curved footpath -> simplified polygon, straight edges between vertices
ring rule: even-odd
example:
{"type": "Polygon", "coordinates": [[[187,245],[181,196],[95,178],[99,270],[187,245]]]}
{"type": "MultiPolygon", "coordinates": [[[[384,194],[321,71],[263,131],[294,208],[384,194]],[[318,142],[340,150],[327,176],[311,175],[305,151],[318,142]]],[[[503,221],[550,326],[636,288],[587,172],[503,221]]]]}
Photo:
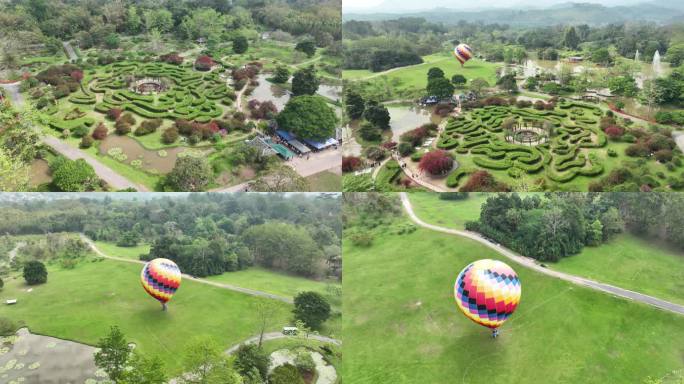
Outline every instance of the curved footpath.
{"type": "Polygon", "coordinates": [[[402,192],[400,195],[404,209],[413,222],[422,227],[436,231],[468,238],[479,242],[496,251],[502,255],[525,267],[540,273],[599,291],[646,304],[680,315],[684,315],[684,306],[639,293],[581,277],[561,272],[548,269],[536,263],[534,259],[520,255],[496,243],[494,243],[484,238],[480,234],[473,232],[446,228],[426,223],[421,220],[416,216],[406,193],[402,192]]]}
{"type": "MultiPolygon", "coordinates": [[[[316,340],[321,342],[333,344],[338,346],[342,344],[341,340],[331,338],[314,334],[310,334],[305,338],[308,339],[316,340]]],[[[238,344],[234,345],[225,351],[225,353],[230,355],[237,351],[240,346],[244,344],[250,344],[257,343],[259,339],[260,335],[256,335],[238,344]]],[[[269,333],[264,333],[263,340],[264,341],[289,338],[296,338],[296,336],[285,335],[279,332],[267,332],[269,333]]]]}
{"type": "MultiPolygon", "coordinates": [[[[191,276],[186,274],[182,274],[183,278],[189,280],[208,285],[220,288],[234,291],[254,296],[266,298],[281,301],[290,304],[294,303],[292,298],[273,294],[265,292],[237,286],[229,284],[215,282],[191,276]]],[[[92,250],[100,256],[108,259],[123,262],[133,263],[135,264],[144,265],[145,261],[124,258],[107,255],[97,248],[93,241],[83,234],[80,234],[81,239],[89,245],[92,250]]]]}

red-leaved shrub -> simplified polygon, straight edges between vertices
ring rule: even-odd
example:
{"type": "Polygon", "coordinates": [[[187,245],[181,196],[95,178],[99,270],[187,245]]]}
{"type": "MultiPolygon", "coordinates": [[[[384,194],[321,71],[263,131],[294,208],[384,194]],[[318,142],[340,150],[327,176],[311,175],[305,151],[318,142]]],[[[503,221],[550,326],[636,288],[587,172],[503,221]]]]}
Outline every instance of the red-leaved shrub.
{"type": "Polygon", "coordinates": [[[446,151],[440,150],[436,150],[427,153],[423,155],[418,165],[420,169],[431,174],[435,175],[439,175],[444,174],[452,169],[453,165],[453,158],[446,151]]]}

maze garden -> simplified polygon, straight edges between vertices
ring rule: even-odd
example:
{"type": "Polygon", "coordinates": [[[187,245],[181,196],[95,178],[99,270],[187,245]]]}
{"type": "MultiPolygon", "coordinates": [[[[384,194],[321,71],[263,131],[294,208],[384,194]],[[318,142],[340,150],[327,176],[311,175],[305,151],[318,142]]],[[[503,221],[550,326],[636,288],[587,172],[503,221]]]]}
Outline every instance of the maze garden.
{"type": "MultiPolygon", "coordinates": [[[[126,61],[113,63],[103,67],[92,76],[87,86],[69,97],[68,101],[76,105],[90,105],[98,112],[105,114],[111,109],[121,109],[147,119],[181,119],[206,123],[213,119],[221,117],[224,111],[221,105],[228,106],[233,104],[235,97],[234,93],[219,76],[218,72],[203,73],[194,71],[191,66],[178,66],[159,62],[147,63],[126,61]],[[171,82],[169,88],[158,95],[137,93],[128,88],[135,78],[141,77],[163,79],[171,82]]],[[[46,112],[51,115],[49,125],[53,128],[61,131],[65,129],[73,130],[80,126],[91,127],[96,120],[89,116],[69,119],[69,114],[59,114],[57,106],[52,106],[46,112]]]]}
{"type": "Polygon", "coordinates": [[[439,149],[452,151],[461,166],[450,174],[446,182],[448,187],[455,188],[464,177],[478,168],[487,170],[497,177],[509,182],[527,175],[536,178],[545,178],[544,183],[561,185],[569,183],[583,175],[588,180],[609,171],[606,162],[614,163],[613,158],[624,157],[623,144],[611,141],[601,129],[599,123],[604,114],[598,106],[562,100],[551,110],[540,110],[510,106],[487,106],[470,111],[449,120],[437,143],[439,149]],[[514,119],[514,130],[502,128],[505,120],[514,119]]]}

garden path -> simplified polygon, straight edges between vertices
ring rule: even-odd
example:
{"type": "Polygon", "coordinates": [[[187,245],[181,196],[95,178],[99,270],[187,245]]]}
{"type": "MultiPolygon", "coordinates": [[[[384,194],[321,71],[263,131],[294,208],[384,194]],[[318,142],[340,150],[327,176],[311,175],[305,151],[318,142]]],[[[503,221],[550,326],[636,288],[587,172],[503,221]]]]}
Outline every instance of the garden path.
{"type": "Polygon", "coordinates": [[[414,212],[410,201],[406,193],[402,192],[400,196],[404,209],[413,222],[422,227],[436,231],[467,238],[481,243],[520,265],[546,275],[602,292],[656,307],[660,309],[684,316],[684,305],[675,304],[661,299],[607,284],[581,277],[549,269],[539,264],[532,258],[520,255],[510,250],[499,244],[486,239],[478,233],[468,231],[451,229],[426,223],[419,219],[414,212]]]}

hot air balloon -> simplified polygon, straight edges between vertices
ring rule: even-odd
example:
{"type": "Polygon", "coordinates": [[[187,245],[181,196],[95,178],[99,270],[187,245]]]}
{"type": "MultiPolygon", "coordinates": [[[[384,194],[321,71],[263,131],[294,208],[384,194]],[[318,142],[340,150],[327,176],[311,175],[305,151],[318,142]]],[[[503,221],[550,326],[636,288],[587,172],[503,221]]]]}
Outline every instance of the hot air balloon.
{"type": "Polygon", "coordinates": [[[166,303],[170,300],[179,287],[181,282],[181,272],[179,268],[173,261],[163,258],[157,258],[145,264],[141,272],[141,282],[143,287],[148,294],[162,303],[162,311],[167,309],[166,303]]]}
{"type": "Polygon", "coordinates": [[[489,259],[483,259],[474,262],[465,267],[458,276],[455,283],[454,292],[455,299],[459,309],[471,320],[478,324],[491,328],[493,337],[498,336],[498,328],[512,315],[520,301],[521,293],[521,283],[515,271],[509,266],[503,262],[489,259]]]}
{"type": "Polygon", "coordinates": [[[454,55],[456,58],[461,64],[461,66],[463,66],[465,62],[471,59],[473,55],[472,49],[466,44],[460,44],[455,47],[454,51],[454,55]]]}

